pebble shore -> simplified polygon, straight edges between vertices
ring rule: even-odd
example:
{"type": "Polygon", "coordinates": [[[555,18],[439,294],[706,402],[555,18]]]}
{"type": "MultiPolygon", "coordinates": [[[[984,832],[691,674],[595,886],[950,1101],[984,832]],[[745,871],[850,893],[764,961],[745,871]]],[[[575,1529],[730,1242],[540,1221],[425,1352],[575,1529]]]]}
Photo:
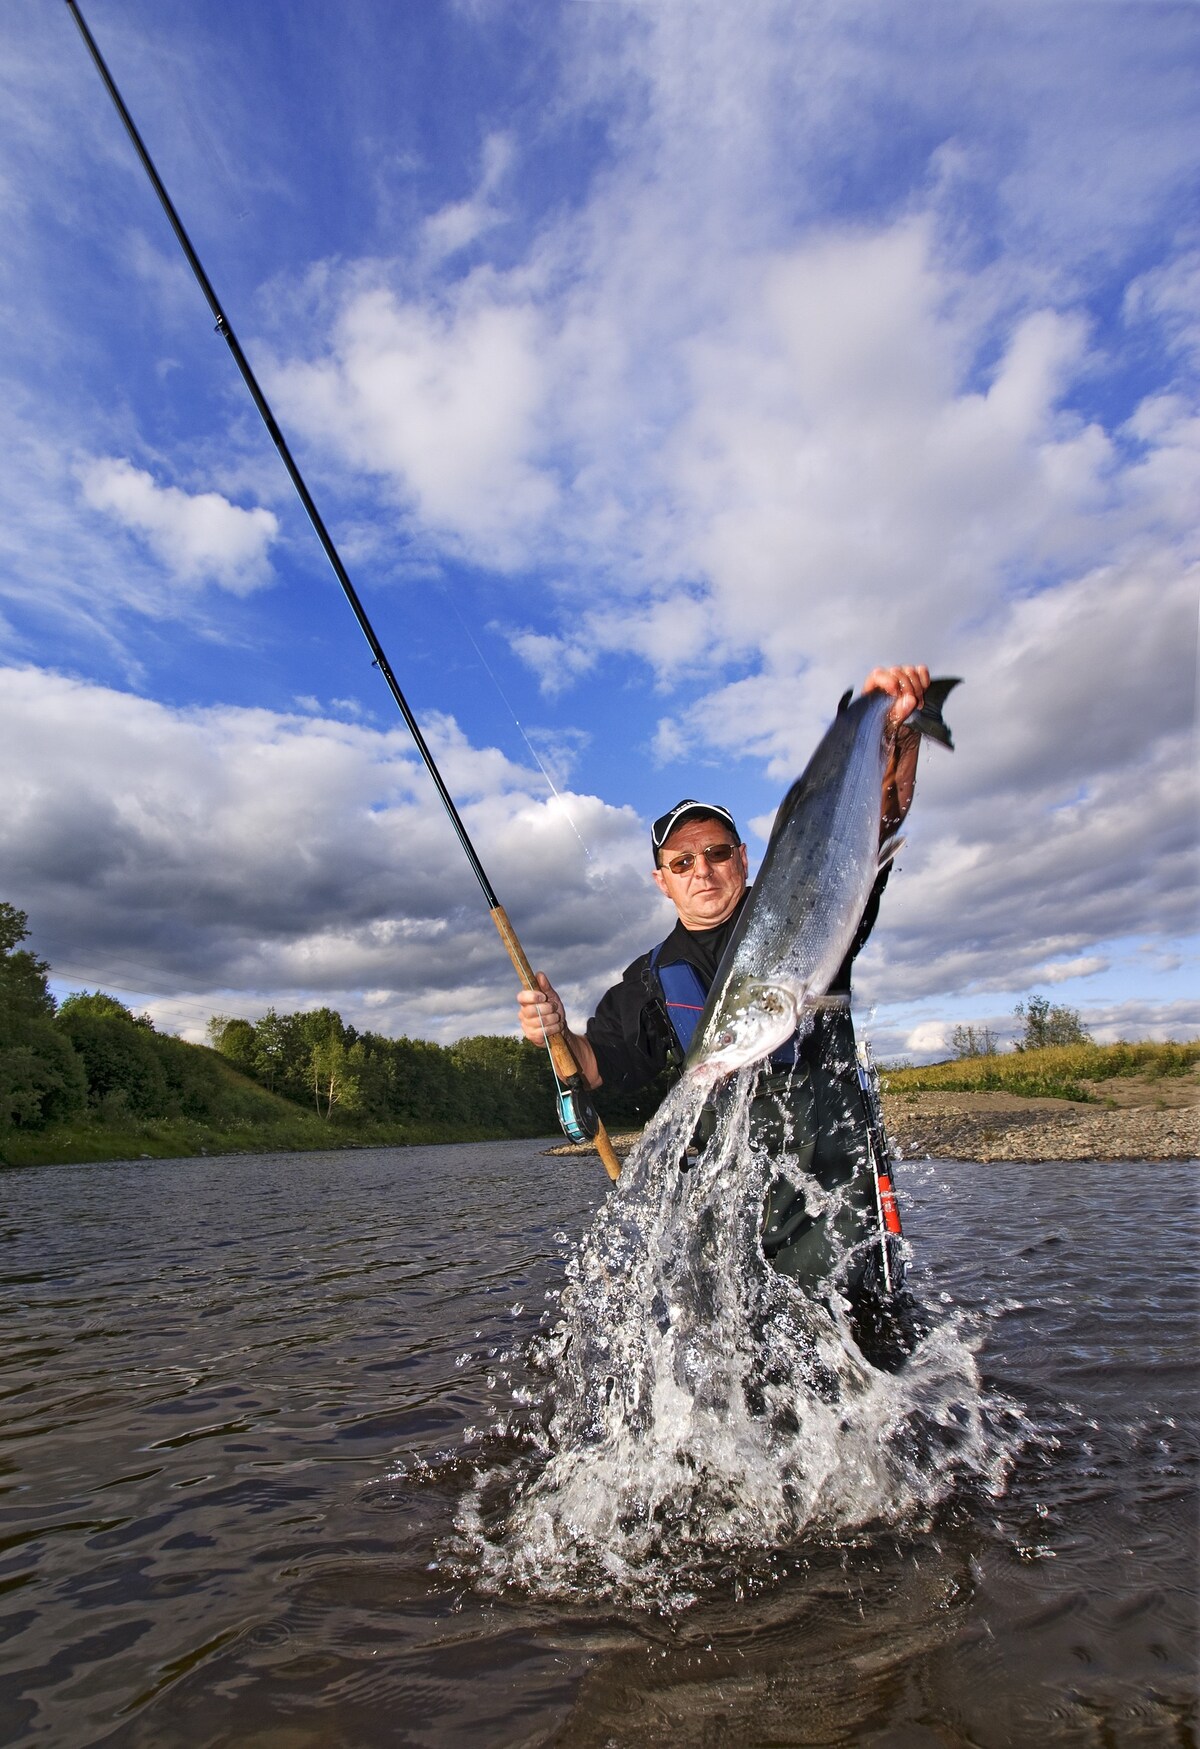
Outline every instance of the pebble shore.
{"type": "Polygon", "coordinates": [[[1195,1107],[1168,1109],[1139,1106],[1110,1109],[1062,1100],[1027,1100],[994,1095],[981,1110],[982,1096],[926,1093],[907,1098],[884,1096],[885,1125],[904,1159],[954,1159],[984,1163],[1011,1161],[1039,1162],[1097,1160],[1151,1161],[1200,1158],[1200,1112],[1195,1107]]]}
{"type": "MultiPolygon", "coordinates": [[[[1162,1084],[1162,1092],[1148,1096],[1146,1104],[1122,1103],[1118,1108],[1058,1099],[1031,1099],[1005,1094],[945,1093],[883,1094],[885,1126],[902,1159],[950,1159],[977,1163],[1106,1160],[1145,1161],[1200,1159],[1200,1109],[1193,1096],[1194,1080],[1180,1084],[1162,1084]]],[[[615,1150],[622,1158],[637,1140],[637,1132],[612,1135],[615,1150]]],[[[547,1152],[564,1155],[595,1154],[594,1146],[563,1144],[547,1152]]],[[[1138,1096],[1133,1088],[1120,1090],[1138,1096]]]]}

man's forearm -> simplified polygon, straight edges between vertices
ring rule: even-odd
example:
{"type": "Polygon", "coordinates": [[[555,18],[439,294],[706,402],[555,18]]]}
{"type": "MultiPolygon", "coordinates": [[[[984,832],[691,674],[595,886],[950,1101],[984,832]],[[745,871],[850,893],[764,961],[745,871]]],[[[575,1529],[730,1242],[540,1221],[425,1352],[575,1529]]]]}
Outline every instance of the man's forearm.
{"type": "Polygon", "coordinates": [[[902,729],[897,734],[890,761],[883,780],[881,800],[881,838],[889,837],[898,830],[910,808],[914,790],[920,739],[919,734],[912,730],[902,729]]]}

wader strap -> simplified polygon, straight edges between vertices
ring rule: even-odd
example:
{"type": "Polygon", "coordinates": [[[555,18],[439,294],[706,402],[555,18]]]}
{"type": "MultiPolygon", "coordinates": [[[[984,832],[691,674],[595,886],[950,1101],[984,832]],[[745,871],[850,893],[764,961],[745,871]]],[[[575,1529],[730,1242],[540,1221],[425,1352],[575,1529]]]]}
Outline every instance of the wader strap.
{"type": "Polygon", "coordinates": [[[688,1052],[707,999],[707,990],[697,969],[685,960],[660,966],[659,958],[666,943],[661,943],[652,951],[650,968],[661,988],[670,1021],[684,1055],[688,1052]]]}

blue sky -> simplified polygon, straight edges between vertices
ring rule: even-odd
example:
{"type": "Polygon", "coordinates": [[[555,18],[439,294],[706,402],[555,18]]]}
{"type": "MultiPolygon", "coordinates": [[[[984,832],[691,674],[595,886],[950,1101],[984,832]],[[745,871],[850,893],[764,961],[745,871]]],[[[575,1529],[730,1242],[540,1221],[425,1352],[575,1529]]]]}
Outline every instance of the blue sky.
{"type": "MultiPolygon", "coordinates": [[[[602,989],[669,921],[647,875],[646,822],[684,793],[725,801],[759,854],[771,813],[846,687],[880,661],[921,660],[967,681],[952,702],[958,752],[926,754],[905,852],[858,979],[860,1018],[883,1054],[937,1055],[956,1020],[1008,1025],[1015,1000],[1037,989],[1080,1008],[1100,1036],[1197,1033],[1193,850],[1198,459],[1200,20],[1194,5],[1108,3],[802,7],[765,0],[575,0],[569,4],[88,0],[83,9],[277,414],[525,944],[584,1017],[602,989]]],[[[5,220],[0,699],[11,776],[2,883],[66,988],[106,986],[193,1037],[209,1015],[331,1003],[360,1025],[439,1038],[510,1028],[512,972],[348,611],[64,7],[4,8],[0,188],[5,220]]]]}

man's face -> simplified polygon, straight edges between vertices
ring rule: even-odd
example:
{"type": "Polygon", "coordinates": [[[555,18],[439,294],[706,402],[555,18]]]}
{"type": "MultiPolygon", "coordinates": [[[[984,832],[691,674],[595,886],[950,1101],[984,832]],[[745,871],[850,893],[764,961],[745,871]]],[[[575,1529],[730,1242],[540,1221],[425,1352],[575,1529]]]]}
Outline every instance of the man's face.
{"type": "Polygon", "coordinates": [[[656,885],[674,904],[685,927],[694,930],[712,929],[731,917],[746,887],[748,870],[747,852],[744,846],[737,846],[729,860],[711,865],[703,854],[697,854],[689,869],[679,874],[672,873],[668,865],[672,860],[689,853],[701,853],[709,846],[733,843],[733,835],[725,824],[715,819],[690,819],[670,835],[659,853],[660,865],[652,874],[656,885]]]}

